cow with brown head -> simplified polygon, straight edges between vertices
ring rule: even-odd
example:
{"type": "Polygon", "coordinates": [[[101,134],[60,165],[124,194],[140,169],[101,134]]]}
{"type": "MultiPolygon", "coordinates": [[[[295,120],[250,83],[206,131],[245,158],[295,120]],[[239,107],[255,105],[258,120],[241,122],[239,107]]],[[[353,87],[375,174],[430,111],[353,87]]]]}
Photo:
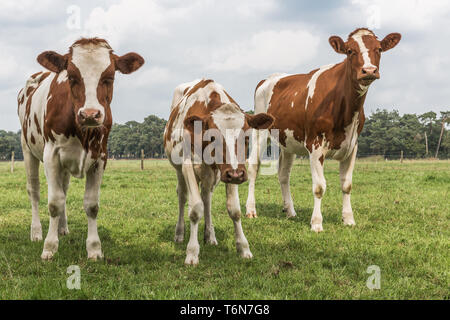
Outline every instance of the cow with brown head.
{"type": "Polygon", "coordinates": [[[111,103],[113,95],[114,76],[116,71],[126,74],[134,72],[144,64],[144,59],[136,53],[131,53],[121,56],[115,55],[106,40],[96,38],[84,39],[75,42],[64,55],[51,51],[45,51],[38,56],[37,61],[51,72],[35,73],[27,82],[26,86],[19,94],[19,116],[22,127],[22,147],[27,171],[28,187],[32,208],[31,240],[35,241],[42,240],[42,230],[38,213],[39,191],[39,160],[44,163],[48,184],[48,204],[50,216],[50,222],[48,234],[45,240],[42,259],[51,259],[58,249],[58,235],[68,234],[65,202],[70,176],[81,178],[86,176],[86,186],[84,204],[88,219],[88,232],[87,245],[88,257],[95,260],[102,257],[101,245],[97,230],[96,218],[99,207],[99,190],[103,173],[107,159],[107,141],[112,124],[111,103]]]}
{"type": "Polygon", "coordinates": [[[191,265],[198,264],[199,246],[197,238],[198,224],[203,215],[205,216],[205,242],[212,244],[217,244],[211,217],[211,199],[214,188],[221,181],[226,183],[227,201],[227,210],[234,223],[237,252],[244,258],[252,258],[247,239],[243,232],[240,218],[241,214],[238,193],[238,185],[248,180],[245,165],[245,158],[248,146],[248,137],[252,129],[267,129],[271,127],[274,120],[272,116],[265,113],[254,115],[245,114],[236,103],[226,92],[222,86],[212,80],[203,79],[180,85],[176,88],[173,101],[171,114],[165,130],[164,139],[166,153],[177,172],[178,179],[179,217],[175,234],[175,242],[182,242],[184,238],[184,205],[189,198],[189,217],[191,221],[190,238],[185,263],[191,265]]]}

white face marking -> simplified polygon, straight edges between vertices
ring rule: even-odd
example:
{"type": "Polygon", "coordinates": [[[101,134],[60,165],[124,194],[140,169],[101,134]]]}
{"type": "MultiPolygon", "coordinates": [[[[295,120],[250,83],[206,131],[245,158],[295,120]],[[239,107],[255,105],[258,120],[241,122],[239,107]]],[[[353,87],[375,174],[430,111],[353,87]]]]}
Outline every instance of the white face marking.
{"type": "Polygon", "coordinates": [[[315,72],[309,81],[307,85],[308,91],[308,93],[305,104],[305,111],[307,108],[310,97],[311,99],[313,98],[315,89],[316,83],[320,75],[324,72],[330,69],[336,65],[332,64],[329,64],[331,65],[326,65],[321,67],[318,71],[315,72]]]}
{"type": "Polygon", "coordinates": [[[294,106],[294,101],[292,101],[291,104],[291,108],[295,107],[294,106]]]}
{"type": "Polygon", "coordinates": [[[366,35],[370,35],[373,36],[373,34],[366,30],[361,30],[352,36],[352,37],[358,44],[360,51],[361,54],[363,58],[364,63],[363,68],[376,68],[376,66],[372,64],[371,60],[370,59],[367,47],[365,45],[363,39],[362,41],[362,36],[366,35]]]}
{"type": "Polygon", "coordinates": [[[85,86],[85,105],[80,110],[80,111],[86,108],[100,110],[104,116],[104,108],[97,99],[97,89],[101,75],[111,63],[110,56],[110,49],[102,46],[85,45],[87,46],[77,46],[73,47],[72,62],[79,70],[85,86]]]}
{"type": "Polygon", "coordinates": [[[57,83],[59,84],[67,80],[68,80],[67,74],[67,70],[64,70],[60,72],[57,79],[57,83]]]}
{"type": "Polygon", "coordinates": [[[238,165],[238,161],[235,147],[238,138],[240,134],[243,129],[245,121],[245,116],[239,108],[235,104],[229,103],[231,104],[226,104],[216,110],[212,113],[212,117],[214,122],[224,138],[227,146],[227,151],[229,155],[230,163],[233,169],[237,169],[238,165]]]}

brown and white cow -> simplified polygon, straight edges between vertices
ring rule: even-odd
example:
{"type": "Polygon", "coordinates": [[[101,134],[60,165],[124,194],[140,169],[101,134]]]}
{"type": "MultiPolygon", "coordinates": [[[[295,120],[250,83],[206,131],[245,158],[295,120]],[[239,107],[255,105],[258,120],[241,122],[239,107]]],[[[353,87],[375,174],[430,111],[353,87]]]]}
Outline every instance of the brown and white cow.
{"type": "Polygon", "coordinates": [[[177,173],[178,183],[177,190],[179,202],[179,216],[175,233],[175,242],[182,242],[184,238],[184,205],[189,199],[190,238],[187,248],[185,264],[192,265],[198,264],[199,247],[198,238],[198,224],[203,215],[205,216],[205,228],[204,239],[206,243],[216,245],[217,243],[211,217],[211,199],[214,188],[221,181],[226,182],[227,210],[234,223],[236,246],[238,253],[244,258],[253,258],[248,243],[242,229],[240,204],[238,194],[238,184],[248,180],[245,165],[245,155],[248,142],[245,138],[245,132],[251,133],[250,128],[262,129],[271,127],[274,118],[264,113],[254,116],[246,115],[224,89],[221,85],[211,80],[202,79],[179,85],[175,90],[169,119],[165,129],[164,138],[165,151],[177,173]],[[199,183],[202,188],[199,192],[199,183]]]}
{"type": "MultiPolygon", "coordinates": [[[[352,185],[352,176],[357,150],[357,139],[362,130],[365,119],[363,106],[369,86],[372,82],[380,77],[379,68],[381,53],[395,47],[402,37],[399,33],[391,33],[380,42],[373,32],[365,28],[359,28],[350,34],[346,42],[337,36],[329,37],[329,43],[337,53],[346,54],[346,59],[338,64],[324,66],[309,73],[292,75],[280,74],[273,75],[258,84],[255,94],[255,113],[266,112],[276,117],[273,129],[278,129],[281,149],[279,161],[278,174],[285,209],[288,217],[296,216],[289,186],[290,172],[296,155],[309,155],[313,186],[314,206],[311,222],[312,230],[318,232],[323,231],[321,209],[321,200],[325,192],[326,186],[323,170],[324,156],[340,161],[340,177],[343,196],[343,206],[342,217],[345,225],[355,225],[353,213],[350,202],[350,193],[352,185]]],[[[249,160],[249,192],[246,207],[248,217],[256,217],[255,198],[255,182],[259,165],[259,152],[254,148],[249,160]]],[[[261,134],[260,141],[264,141],[265,137],[261,134]]]]}
{"type": "Polygon", "coordinates": [[[58,249],[58,235],[68,234],[66,210],[65,206],[70,177],[86,178],[84,205],[88,220],[88,236],[86,242],[88,258],[95,260],[102,257],[101,243],[98,235],[96,218],[99,208],[100,185],[107,159],[107,142],[112,123],[110,104],[113,96],[114,75],[117,70],[125,74],[133,72],[143,65],[144,59],[136,53],[129,53],[123,56],[117,56],[105,40],[96,38],[82,39],[75,42],[69,49],[69,53],[62,55],[52,51],[42,52],[36,60],[51,72],[40,72],[33,75],[19,93],[18,100],[18,112],[22,128],[22,144],[27,176],[27,188],[32,207],[31,241],[42,241],[42,230],[38,210],[40,194],[39,187],[39,161],[43,162],[48,185],[48,206],[50,217],[50,223],[41,258],[45,260],[51,259],[58,249]]]}

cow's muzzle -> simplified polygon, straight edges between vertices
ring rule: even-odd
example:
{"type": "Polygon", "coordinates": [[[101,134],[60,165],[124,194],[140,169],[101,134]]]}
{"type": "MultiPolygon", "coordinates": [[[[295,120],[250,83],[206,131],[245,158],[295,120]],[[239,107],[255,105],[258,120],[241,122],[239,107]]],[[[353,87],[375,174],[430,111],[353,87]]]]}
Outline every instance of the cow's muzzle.
{"type": "Polygon", "coordinates": [[[226,169],[221,176],[221,180],[226,183],[236,184],[240,184],[246,181],[247,181],[247,174],[245,170],[241,169],[226,169]]]}
{"type": "Polygon", "coordinates": [[[78,121],[81,126],[86,127],[97,127],[101,125],[102,125],[102,114],[100,110],[96,109],[84,109],[79,111],[78,116],[78,121]]]}
{"type": "Polygon", "coordinates": [[[370,84],[374,81],[380,78],[379,68],[375,67],[371,67],[369,68],[362,68],[358,75],[358,79],[357,77],[358,82],[359,82],[364,85],[368,85],[370,84]]]}

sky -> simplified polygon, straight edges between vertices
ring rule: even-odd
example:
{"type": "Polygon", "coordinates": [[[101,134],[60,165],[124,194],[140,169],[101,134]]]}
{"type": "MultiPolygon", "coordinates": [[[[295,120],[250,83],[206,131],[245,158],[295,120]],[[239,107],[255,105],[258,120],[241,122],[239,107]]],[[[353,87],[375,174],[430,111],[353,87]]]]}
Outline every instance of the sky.
{"type": "Polygon", "coordinates": [[[73,42],[81,37],[96,36],[107,39],[117,55],[135,51],[147,60],[140,70],[128,75],[117,74],[115,84],[112,108],[114,123],[124,123],[131,120],[141,121],[150,114],[168,118],[174,88],[179,84],[201,78],[210,78],[221,84],[244,110],[252,110],[254,89],[259,81],[276,72],[305,73],[324,65],[341,62],[345,57],[336,53],[327,42],[330,36],[337,35],[346,40],[349,33],[359,27],[370,27],[380,40],[393,31],[401,33],[403,38],[396,47],[382,55],[380,66],[381,79],[371,85],[365,104],[365,112],[369,114],[379,108],[419,114],[432,110],[436,112],[450,110],[450,3],[445,0],[374,0],[307,1],[289,0],[135,0],[96,1],[92,0],[72,1],[50,0],[1,0],[0,5],[0,130],[18,131],[20,126],[17,114],[17,94],[31,74],[44,69],[35,60],[42,51],[51,50],[64,54],[73,42]]]}

